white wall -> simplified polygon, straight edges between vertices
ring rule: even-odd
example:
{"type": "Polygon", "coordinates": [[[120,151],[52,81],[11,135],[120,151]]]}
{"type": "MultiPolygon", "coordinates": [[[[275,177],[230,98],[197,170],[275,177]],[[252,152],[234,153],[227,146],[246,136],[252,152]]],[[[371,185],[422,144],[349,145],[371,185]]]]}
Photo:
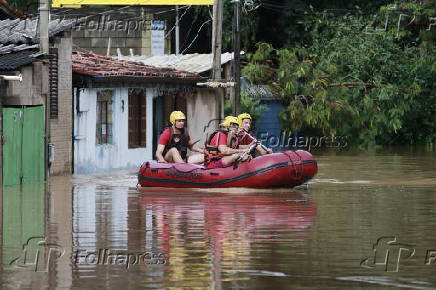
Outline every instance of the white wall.
{"type": "Polygon", "coordinates": [[[142,148],[128,149],[128,88],[114,88],[112,109],[113,143],[101,145],[96,144],[96,110],[97,92],[105,89],[80,89],[79,112],[77,112],[78,90],[76,87],[74,95],[74,173],[84,173],[95,172],[113,169],[126,168],[137,168],[146,160],[152,160],[153,116],[152,101],[154,92],[151,88],[146,90],[147,138],[147,144],[146,148],[142,148]],[[124,101],[124,112],[122,109],[122,101],[124,101]]]}

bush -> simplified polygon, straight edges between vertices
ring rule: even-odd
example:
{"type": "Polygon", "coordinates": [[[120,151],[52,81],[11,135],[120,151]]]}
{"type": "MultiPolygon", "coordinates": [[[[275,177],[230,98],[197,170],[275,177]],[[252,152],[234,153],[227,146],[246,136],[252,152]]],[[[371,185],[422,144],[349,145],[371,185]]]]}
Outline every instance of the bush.
{"type": "Polygon", "coordinates": [[[354,15],[326,18],[315,17],[307,24],[311,34],[310,45],[305,44],[289,49],[274,50],[269,44],[259,44],[256,52],[249,56],[250,63],[242,72],[249,80],[269,85],[272,90],[284,98],[288,105],[281,117],[284,128],[294,131],[308,131],[326,135],[347,135],[350,142],[362,147],[371,147],[377,145],[406,144],[434,144],[436,140],[436,87],[436,50],[434,44],[434,31],[427,31],[425,20],[435,11],[418,4],[394,7],[382,7],[368,22],[368,16],[354,15]],[[397,25],[388,25],[386,30],[382,31],[377,30],[387,15],[399,15],[397,10],[404,14],[415,15],[416,22],[398,29],[397,25]]]}

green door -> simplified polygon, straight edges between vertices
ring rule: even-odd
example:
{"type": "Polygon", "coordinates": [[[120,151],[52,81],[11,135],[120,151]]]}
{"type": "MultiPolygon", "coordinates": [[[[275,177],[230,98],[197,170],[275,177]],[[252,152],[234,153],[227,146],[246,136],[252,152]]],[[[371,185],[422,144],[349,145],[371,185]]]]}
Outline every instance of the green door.
{"type": "Polygon", "coordinates": [[[21,184],[21,174],[22,170],[21,166],[22,162],[22,124],[23,112],[22,108],[3,108],[3,134],[4,138],[3,153],[3,186],[21,184]]]}
{"type": "Polygon", "coordinates": [[[38,106],[36,107],[28,107],[24,108],[23,130],[22,147],[22,168],[23,178],[22,183],[31,183],[44,181],[45,171],[44,172],[45,164],[44,136],[45,132],[44,111],[44,106],[38,106]]]}
{"type": "Polygon", "coordinates": [[[3,186],[44,181],[45,176],[44,165],[45,156],[44,147],[44,106],[34,106],[36,107],[13,108],[3,107],[3,134],[4,138],[3,153],[3,186]]]}

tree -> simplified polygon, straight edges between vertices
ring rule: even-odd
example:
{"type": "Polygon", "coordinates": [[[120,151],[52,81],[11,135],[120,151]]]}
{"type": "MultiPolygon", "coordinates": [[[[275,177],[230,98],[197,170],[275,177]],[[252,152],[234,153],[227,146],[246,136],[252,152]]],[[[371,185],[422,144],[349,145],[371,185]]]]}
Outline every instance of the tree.
{"type": "Polygon", "coordinates": [[[429,17],[435,13],[434,8],[427,4],[407,3],[403,2],[382,7],[369,18],[364,12],[356,14],[313,16],[306,21],[305,26],[309,34],[308,40],[291,48],[273,49],[271,45],[260,44],[254,54],[249,55],[249,63],[242,73],[253,82],[267,84],[288,102],[288,107],[282,115],[283,125],[289,129],[328,135],[348,135],[351,142],[364,147],[382,144],[434,144],[436,140],[436,124],[435,120],[436,108],[435,82],[436,76],[436,56],[434,42],[434,31],[427,31],[429,17]],[[398,26],[398,19],[400,14],[412,16],[402,26],[398,26]],[[398,18],[395,22],[386,25],[386,16],[398,18]]]}

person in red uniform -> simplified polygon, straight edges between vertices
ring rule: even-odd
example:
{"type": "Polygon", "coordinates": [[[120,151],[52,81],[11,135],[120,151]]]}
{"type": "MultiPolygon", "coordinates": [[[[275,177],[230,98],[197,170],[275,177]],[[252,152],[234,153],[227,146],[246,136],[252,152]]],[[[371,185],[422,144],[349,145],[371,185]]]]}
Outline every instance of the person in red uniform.
{"type": "Polygon", "coordinates": [[[211,168],[226,167],[232,165],[236,160],[247,161],[250,157],[249,152],[250,148],[238,149],[238,140],[237,136],[238,124],[238,119],[233,116],[227,116],[222,124],[221,123],[222,128],[214,132],[208,139],[206,143],[206,150],[204,164],[206,167],[211,168]]]}
{"type": "MultiPolygon", "coordinates": [[[[243,113],[239,115],[238,116],[238,123],[239,127],[238,134],[238,140],[239,148],[243,149],[249,147],[253,142],[257,142],[257,140],[252,136],[251,135],[251,130],[250,132],[252,119],[249,113],[243,113]]],[[[266,147],[260,144],[256,147],[256,149],[260,155],[263,155],[272,153],[272,149],[266,147]]]]}
{"type": "Polygon", "coordinates": [[[187,158],[187,152],[188,148],[192,151],[198,152],[204,154],[204,149],[199,148],[193,144],[185,127],[186,118],[183,112],[179,111],[173,111],[170,115],[170,122],[172,126],[164,130],[161,135],[160,135],[156,152],[156,158],[158,162],[168,163],[185,163],[187,158]]]}

